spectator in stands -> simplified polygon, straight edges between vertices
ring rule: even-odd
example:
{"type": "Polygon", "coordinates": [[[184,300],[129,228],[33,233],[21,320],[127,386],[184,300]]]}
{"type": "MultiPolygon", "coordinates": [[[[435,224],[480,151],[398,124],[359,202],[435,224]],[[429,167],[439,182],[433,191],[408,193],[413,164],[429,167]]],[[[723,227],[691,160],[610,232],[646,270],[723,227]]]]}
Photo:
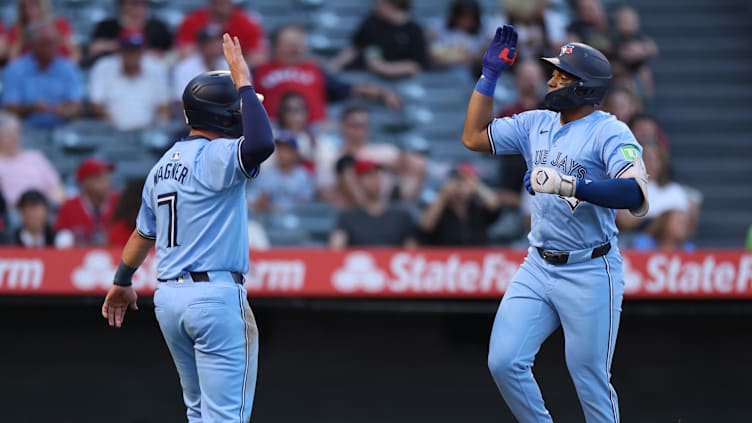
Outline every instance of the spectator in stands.
{"type": "Polygon", "coordinates": [[[125,29],[144,33],[146,40],[147,51],[160,56],[168,52],[172,46],[172,35],[167,25],[161,20],[150,15],[148,0],[116,0],[116,4],[118,13],[116,17],[111,17],[97,23],[91,35],[91,39],[88,49],[88,59],[91,64],[102,56],[118,52],[120,48],[119,36],[125,29]]]}
{"type": "Polygon", "coordinates": [[[445,21],[438,23],[428,30],[428,36],[430,43],[430,55],[433,65],[437,67],[448,67],[471,71],[473,75],[477,73],[483,55],[488,44],[489,37],[488,32],[484,30],[481,17],[482,13],[480,6],[476,0],[453,0],[449,7],[449,13],[445,21]]]}
{"type": "Polygon", "coordinates": [[[110,246],[117,246],[121,247],[125,245],[133,232],[136,224],[136,220],[141,203],[143,186],[145,181],[142,178],[128,183],[121,193],[120,197],[115,206],[109,231],[107,235],[107,244],[110,246]]]}
{"type": "Polygon", "coordinates": [[[497,195],[479,179],[477,170],[470,163],[460,163],[453,169],[433,202],[426,207],[418,223],[421,233],[422,244],[429,245],[454,246],[474,246],[487,245],[489,240],[487,234],[488,227],[498,218],[500,209],[497,195]]]}
{"type": "Polygon", "coordinates": [[[317,62],[310,58],[304,27],[296,24],[288,24],[277,29],[272,35],[272,55],[270,61],[255,68],[253,73],[254,85],[257,91],[265,96],[264,105],[271,119],[276,120],[282,98],[287,94],[293,92],[303,96],[307,104],[309,123],[316,124],[325,122],[327,101],[338,101],[357,96],[381,100],[389,107],[395,108],[400,106],[400,99],[394,92],[368,83],[348,83],[326,73],[317,62]]]}
{"type": "Polygon", "coordinates": [[[360,25],[354,34],[350,45],[342,50],[332,62],[333,71],[346,67],[353,69],[365,69],[379,76],[387,78],[401,78],[416,75],[429,67],[428,49],[423,29],[410,15],[412,0],[375,0],[375,5],[373,10],[360,25]]]}
{"type": "Polygon", "coordinates": [[[567,29],[568,35],[567,39],[585,43],[599,50],[607,56],[612,56],[613,48],[609,31],[609,26],[608,17],[600,0],[573,0],[575,19],[567,29]]]}
{"type": "Polygon", "coordinates": [[[92,67],[89,92],[93,115],[112,124],[119,130],[134,130],[143,129],[167,121],[170,115],[169,100],[169,89],[167,71],[160,62],[144,55],[146,39],[143,33],[126,30],[120,36],[120,52],[101,59],[92,67]]]}
{"type": "Polygon", "coordinates": [[[662,129],[656,117],[647,113],[635,113],[629,121],[628,125],[633,134],[638,141],[646,141],[657,140],[663,149],[669,149],[669,144],[668,139],[665,133],[662,129]]]}
{"type": "Polygon", "coordinates": [[[71,60],[57,54],[59,35],[53,22],[49,20],[39,20],[30,24],[27,29],[28,40],[31,46],[31,52],[23,55],[10,62],[4,71],[3,80],[3,103],[5,108],[23,118],[25,123],[35,127],[46,128],[54,127],[79,116],[81,109],[81,100],[83,93],[78,68],[71,60]]]}
{"type": "Polygon", "coordinates": [[[227,70],[228,66],[223,55],[222,40],[222,34],[219,28],[215,26],[207,26],[199,31],[196,42],[197,50],[188,56],[176,63],[172,71],[173,97],[174,102],[179,105],[178,109],[182,112],[182,96],[185,88],[190,80],[201,73],[212,70],[227,70]]]}
{"type": "MultiPolygon", "coordinates": [[[[369,113],[367,108],[357,105],[351,105],[343,111],[340,122],[341,149],[339,155],[335,156],[335,160],[316,164],[334,173],[331,177],[336,180],[336,188],[327,194],[326,199],[338,207],[348,207],[354,204],[363,205],[365,200],[363,193],[360,187],[354,165],[359,160],[366,160],[373,161],[379,164],[381,168],[393,169],[397,166],[400,155],[399,149],[391,144],[370,142],[369,113]]],[[[382,181],[381,185],[387,194],[392,191],[393,187],[388,181],[382,181]]],[[[383,177],[387,176],[383,172],[379,172],[379,176],[383,177]]]]}
{"type": "Polygon", "coordinates": [[[59,174],[47,158],[40,151],[21,149],[21,124],[17,116],[0,110],[0,188],[8,205],[15,205],[23,192],[30,190],[37,190],[41,192],[55,204],[61,204],[65,199],[65,191],[59,174]]]}
{"type": "Polygon", "coordinates": [[[612,41],[615,57],[626,66],[628,72],[637,79],[639,91],[642,97],[650,98],[653,94],[653,82],[652,73],[647,63],[658,55],[659,51],[657,45],[652,38],[640,32],[640,22],[638,12],[632,7],[626,4],[618,7],[614,13],[614,32],[612,36],[612,41]]]}
{"type": "Polygon", "coordinates": [[[634,115],[642,111],[642,103],[635,93],[623,87],[612,87],[607,93],[603,101],[603,109],[612,114],[619,120],[625,123],[628,123],[634,115]]]}
{"type": "MultiPolygon", "coordinates": [[[[308,106],[303,96],[295,92],[289,92],[283,96],[279,104],[275,131],[281,131],[293,134],[296,140],[301,162],[313,175],[317,194],[321,199],[329,201],[331,197],[331,193],[336,184],[336,180],[333,169],[334,163],[339,156],[339,148],[331,137],[321,136],[314,125],[309,125],[309,119],[308,106]]],[[[275,159],[274,154],[267,162],[273,163],[275,159]]]]}
{"type": "Polygon", "coordinates": [[[113,215],[119,196],[112,188],[110,174],[115,166],[95,158],[90,158],[83,161],[79,166],[76,173],[76,177],[80,190],[80,194],[64,203],[58,211],[54,228],[59,231],[65,229],[72,231],[76,246],[105,245],[113,215]]]}
{"type": "Polygon", "coordinates": [[[279,107],[276,114],[277,117],[275,130],[278,132],[285,132],[293,134],[296,140],[297,150],[303,163],[311,169],[314,169],[316,164],[315,151],[317,147],[318,141],[315,135],[315,130],[309,123],[309,113],[308,106],[304,97],[300,94],[296,92],[289,92],[284,95],[279,103],[279,107]]]}
{"type": "Polygon", "coordinates": [[[264,169],[259,175],[254,183],[250,185],[251,197],[250,205],[252,209],[262,212],[286,212],[301,204],[307,203],[313,200],[315,192],[315,185],[310,172],[301,163],[297,142],[294,134],[283,131],[277,134],[274,164],[264,169]]]}
{"type": "Polygon", "coordinates": [[[23,193],[19,199],[16,207],[20,215],[21,221],[21,226],[14,231],[12,242],[16,245],[28,248],[34,248],[55,247],[62,248],[72,246],[72,237],[70,233],[66,231],[57,232],[51,226],[49,222],[50,210],[50,206],[47,199],[44,194],[36,190],[30,190],[23,193]]]}
{"type": "Polygon", "coordinates": [[[648,250],[657,249],[673,251],[695,251],[694,243],[688,240],[689,236],[689,213],[679,210],[670,210],[662,213],[649,222],[645,230],[633,239],[632,248],[639,250],[648,250]]]}
{"type": "Polygon", "coordinates": [[[238,38],[249,66],[254,67],[267,60],[267,49],[265,35],[262,26],[256,18],[248,14],[239,7],[233,4],[233,0],[207,0],[207,6],[197,10],[187,15],[177,29],[175,36],[176,45],[181,50],[182,56],[186,56],[195,50],[197,36],[200,30],[210,25],[218,26],[222,33],[228,33],[232,36],[238,38]]]}
{"type": "Polygon", "coordinates": [[[27,35],[33,23],[44,21],[50,22],[56,30],[57,40],[55,46],[57,54],[61,55],[76,63],[80,62],[81,54],[80,48],[76,43],[71,26],[63,16],[55,16],[48,0],[18,0],[17,22],[8,30],[8,42],[10,46],[9,54],[11,60],[15,59],[28,52],[33,48],[27,35]]]}
{"type": "Polygon", "coordinates": [[[355,163],[354,168],[359,188],[362,192],[364,200],[361,205],[339,212],[334,230],[331,235],[329,244],[331,248],[339,249],[351,246],[375,246],[410,247],[415,245],[416,226],[411,215],[406,209],[390,204],[383,194],[381,168],[376,162],[367,160],[360,160],[355,163]]]}

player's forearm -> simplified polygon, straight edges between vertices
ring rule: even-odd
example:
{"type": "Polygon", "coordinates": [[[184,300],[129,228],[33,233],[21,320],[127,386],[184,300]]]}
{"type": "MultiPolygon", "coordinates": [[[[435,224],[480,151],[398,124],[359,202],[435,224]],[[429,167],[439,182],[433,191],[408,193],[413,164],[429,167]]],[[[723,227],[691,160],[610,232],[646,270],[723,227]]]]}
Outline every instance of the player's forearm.
{"type": "Polygon", "coordinates": [[[264,108],[258,98],[252,86],[248,85],[240,88],[239,90],[242,103],[242,110],[243,132],[244,140],[241,145],[240,152],[243,165],[246,170],[250,170],[256,168],[274,152],[274,140],[270,121],[264,108]]]}
{"type": "Polygon", "coordinates": [[[145,238],[140,235],[137,230],[134,230],[124,248],[121,259],[122,259],[123,263],[130,267],[135,268],[139,267],[143,263],[152,247],[154,246],[155,240],[145,238]]]}
{"type": "Polygon", "coordinates": [[[490,152],[490,147],[486,130],[488,124],[493,120],[493,101],[492,97],[482,94],[474,89],[469,101],[466,113],[462,136],[462,142],[469,150],[490,152]]]}

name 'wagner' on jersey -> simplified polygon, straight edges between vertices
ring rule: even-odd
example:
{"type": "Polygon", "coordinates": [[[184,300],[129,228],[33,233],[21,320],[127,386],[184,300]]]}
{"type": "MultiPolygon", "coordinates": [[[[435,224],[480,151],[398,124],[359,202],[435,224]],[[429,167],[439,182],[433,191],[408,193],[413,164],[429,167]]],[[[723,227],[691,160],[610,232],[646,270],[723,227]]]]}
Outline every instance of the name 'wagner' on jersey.
{"type": "Polygon", "coordinates": [[[159,279],[173,279],[188,271],[231,271],[246,274],[249,268],[248,233],[237,228],[244,228],[247,220],[246,186],[249,176],[240,163],[238,150],[243,138],[231,139],[222,138],[211,141],[199,136],[193,136],[177,142],[162,157],[151,170],[144,188],[141,208],[137,221],[137,229],[142,236],[156,240],[159,279]]]}

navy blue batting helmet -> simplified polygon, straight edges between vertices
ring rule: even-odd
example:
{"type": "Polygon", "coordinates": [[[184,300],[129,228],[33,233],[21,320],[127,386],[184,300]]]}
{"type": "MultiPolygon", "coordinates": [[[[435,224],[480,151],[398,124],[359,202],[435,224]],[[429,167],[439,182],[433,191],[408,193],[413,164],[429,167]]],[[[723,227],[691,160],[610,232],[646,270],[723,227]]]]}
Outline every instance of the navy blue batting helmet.
{"type": "Polygon", "coordinates": [[[240,112],[240,99],[239,94],[230,76],[230,71],[210,71],[201,74],[193,78],[185,87],[182,98],[187,123],[191,128],[209,130],[231,138],[239,138],[242,134],[242,120],[240,112]]]}
{"type": "Polygon", "coordinates": [[[599,50],[582,43],[570,43],[561,47],[560,54],[555,57],[544,57],[540,59],[547,65],[571,75],[578,80],[562,88],[549,92],[545,98],[545,107],[557,111],[569,109],[585,104],[599,104],[605,95],[612,77],[610,62],[599,50]]]}

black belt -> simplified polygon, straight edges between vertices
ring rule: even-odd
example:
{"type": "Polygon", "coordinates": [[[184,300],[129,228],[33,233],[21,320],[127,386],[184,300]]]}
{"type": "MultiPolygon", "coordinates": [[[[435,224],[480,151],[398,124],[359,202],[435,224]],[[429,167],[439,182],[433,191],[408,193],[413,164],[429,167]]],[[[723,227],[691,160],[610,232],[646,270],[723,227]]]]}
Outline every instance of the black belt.
{"type": "MultiPolygon", "coordinates": [[[[210,282],[209,272],[188,272],[193,282],[210,282]]],[[[242,274],[238,272],[230,272],[234,282],[242,285],[244,282],[244,278],[242,274]]],[[[179,277],[174,279],[158,279],[159,282],[166,282],[170,281],[179,280],[179,277]]]]}
{"type": "MultiPolygon", "coordinates": [[[[540,247],[536,247],[539,254],[544,260],[550,264],[557,265],[568,264],[570,253],[566,252],[558,252],[546,250],[540,247]]],[[[593,249],[590,255],[590,259],[592,259],[606,255],[611,250],[611,243],[609,242],[593,249]]]]}

